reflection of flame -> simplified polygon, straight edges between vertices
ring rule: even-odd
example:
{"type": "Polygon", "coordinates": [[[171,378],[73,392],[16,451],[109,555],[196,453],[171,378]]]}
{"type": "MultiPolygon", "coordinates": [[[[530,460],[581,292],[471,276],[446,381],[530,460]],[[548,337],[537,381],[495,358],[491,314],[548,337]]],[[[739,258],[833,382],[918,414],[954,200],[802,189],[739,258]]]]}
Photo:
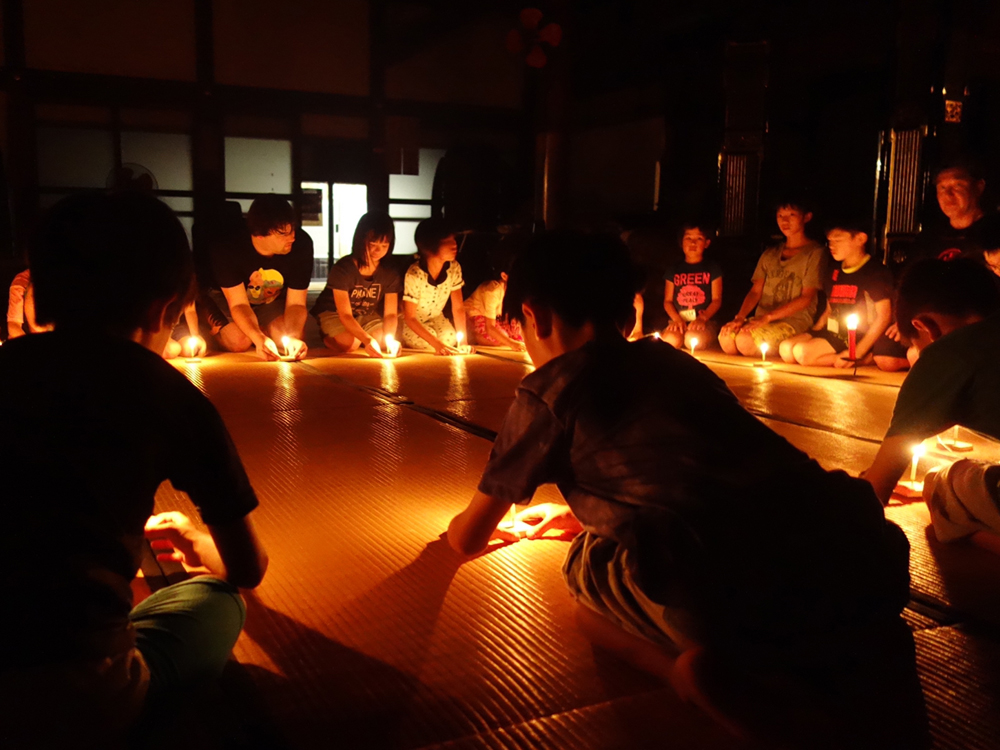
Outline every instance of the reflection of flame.
{"type": "Polygon", "coordinates": [[[380,385],[381,389],[390,393],[398,393],[399,389],[399,378],[395,363],[384,359],[381,362],[381,381],[380,385]]]}
{"type": "Polygon", "coordinates": [[[469,397],[467,363],[466,358],[462,356],[454,356],[448,358],[450,362],[450,380],[446,396],[449,399],[460,399],[469,397]]]}

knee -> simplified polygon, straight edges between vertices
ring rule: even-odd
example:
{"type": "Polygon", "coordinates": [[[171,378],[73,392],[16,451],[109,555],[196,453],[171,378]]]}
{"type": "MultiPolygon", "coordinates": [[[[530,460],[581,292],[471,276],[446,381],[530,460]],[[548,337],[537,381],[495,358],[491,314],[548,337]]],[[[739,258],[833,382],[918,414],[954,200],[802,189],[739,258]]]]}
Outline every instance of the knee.
{"type": "Polygon", "coordinates": [[[726,333],[721,333],[718,337],[718,341],[721,349],[726,353],[732,355],[737,353],[735,339],[733,336],[726,333]]]}
{"type": "Polygon", "coordinates": [[[902,358],[883,356],[874,356],[875,365],[881,370],[887,372],[896,372],[909,368],[909,362],[902,358]]]}
{"type": "Polygon", "coordinates": [[[787,363],[793,363],[796,361],[797,357],[795,353],[800,346],[795,344],[788,340],[784,341],[780,342],[778,349],[780,358],[787,363]]]}
{"type": "Polygon", "coordinates": [[[746,356],[756,356],[758,348],[753,338],[750,334],[741,332],[735,338],[736,347],[740,353],[746,356]]]}
{"type": "Polygon", "coordinates": [[[662,334],[662,340],[669,344],[675,348],[680,348],[682,343],[681,335],[673,332],[662,334]]]}
{"type": "Polygon", "coordinates": [[[799,343],[790,348],[792,348],[793,361],[803,365],[810,364],[810,362],[807,362],[808,356],[807,348],[803,343],[799,343]]]}

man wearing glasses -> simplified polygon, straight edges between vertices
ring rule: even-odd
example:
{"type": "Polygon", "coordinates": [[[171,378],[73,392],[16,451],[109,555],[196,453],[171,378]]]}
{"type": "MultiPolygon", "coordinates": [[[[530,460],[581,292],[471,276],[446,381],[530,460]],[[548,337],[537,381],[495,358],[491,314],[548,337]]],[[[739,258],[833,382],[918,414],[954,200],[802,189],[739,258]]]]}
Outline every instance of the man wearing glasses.
{"type": "Polygon", "coordinates": [[[275,360],[285,355],[300,360],[308,350],[301,337],[307,316],[306,299],[313,263],[311,244],[305,234],[297,241],[292,206],[283,198],[274,194],[256,198],[248,211],[244,224],[211,245],[210,255],[214,284],[222,293],[228,306],[231,322],[220,330],[218,337],[223,349],[242,353],[252,346],[263,360],[275,360]]]}

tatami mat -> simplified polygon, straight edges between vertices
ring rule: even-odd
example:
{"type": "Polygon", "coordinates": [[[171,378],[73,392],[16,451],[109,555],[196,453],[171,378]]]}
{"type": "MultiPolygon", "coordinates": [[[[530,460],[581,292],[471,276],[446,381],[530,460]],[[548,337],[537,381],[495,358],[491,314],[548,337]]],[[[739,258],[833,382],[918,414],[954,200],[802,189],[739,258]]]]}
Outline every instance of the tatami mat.
{"type": "MultiPolygon", "coordinates": [[[[499,547],[465,563],[439,538],[451,517],[468,503],[492,444],[486,436],[498,429],[517,385],[530,366],[489,353],[449,359],[413,353],[391,362],[361,357],[316,357],[301,363],[262,363],[247,355],[211,357],[196,365],[176,364],[214,401],[227,423],[262,502],[254,518],[272,559],[263,586],[247,596],[249,620],[235,651],[239,664],[225,682],[246,747],[537,748],[733,748],[744,747],[648,677],[594,650],[574,626],[571,602],[560,574],[566,543],[549,539],[499,547]]],[[[995,623],[999,560],[966,545],[937,546],[927,540],[918,505],[889,509],[912,539],[915,603],[905,616],[917,636],[921,672],[937,747],[989,747],[997,689],[979,670],[976,653],[996,654],[989,638],[939,626],[968,619],[995,623]],[[948,688],[955,681],[956,696],[976,685],[981,692],[958,707],[948,688]]],[[[890,416],[895,388],[710,363],[740,397],[773,428],[828,467],[858,472],[869,464],[890,416]]],[[[185,497],[164,486],[158,496],[158,509],[191,509],[185,497]]],[[[559,499],[553,488],[542,488],[537,501],[559,499]]]]}

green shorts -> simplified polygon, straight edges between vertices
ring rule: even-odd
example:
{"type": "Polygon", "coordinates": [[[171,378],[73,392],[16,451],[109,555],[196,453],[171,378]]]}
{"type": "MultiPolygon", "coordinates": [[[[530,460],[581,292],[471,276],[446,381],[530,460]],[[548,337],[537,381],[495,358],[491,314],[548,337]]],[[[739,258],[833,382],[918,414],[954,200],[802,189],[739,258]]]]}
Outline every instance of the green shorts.
{"type": "MultiPolygon", "coordinates": [[[[318,323],[324,337],[334,337],[348,332],[339,315],[336,311],[323,311],[317,317],[318,323]]],[[[355,320],[365,332],[370,334],[375,330],[382,327],[382,318],[374,313],[355,320]]]]}

